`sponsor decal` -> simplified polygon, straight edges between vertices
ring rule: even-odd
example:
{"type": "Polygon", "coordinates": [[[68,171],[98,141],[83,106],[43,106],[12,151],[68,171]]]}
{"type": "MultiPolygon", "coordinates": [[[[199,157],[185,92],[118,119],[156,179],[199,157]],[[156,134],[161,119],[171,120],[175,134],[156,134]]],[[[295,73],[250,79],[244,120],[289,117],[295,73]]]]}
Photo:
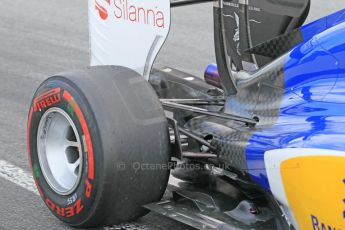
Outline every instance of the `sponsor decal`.
{"type": "Polygon", "coordinates": [[[311,215],[312,229],[315,230],[340,230],[340,228],[335,227],[331,225],[321,222],[318,217],[317,217],[313,215],[311,215]]]}
{"type": "Polygon", "coordinates": [[[79,106],[69,92],[65,90],[63,94],[64,99],[68,102],[74,111],[80,123],[84,134],[86,145],[85,151],[87,152],[88,160],[88,178],[91,180],[95,179],[94,178],[94,160],[93,147],[90,132],[84,116],[79,106]]]}
{"type": "Polygon", "coordinates": [[[59,102],[63,99],[68,102],[68,112],[75,114],[81,124],[84,135],[84,139],[86,143],[86,147],[85,150],[87,154],[88,158],[88,177],[85,182],[86,186],[85,192],[85,196],[88,200],[91,196],[93,187],[90,181],[94,180],[94,161],[92,141],[88,127],[84,116],[78,104],[77,103],[68,91],[64,90],[61,97],[61,88],[55,88],[44,93],[40,95],[34,99],[33,106],[30,110],[28,120],[28,130],[27,135],[29,159],[30,159],[30,165],[32,168],[36,185],[40,195],[45,202],[48,207],[57,215],[63,217],[72,217],[81,213],[84,208],[83,199],[78,197],[76,193],[67,199],[67,207],[61,207],[55,203],[48,197],[44,194],[41,188],[36,179],[40,178],[39,177],[39,172],[38,165],[33,165],[31,161],[30,144],[30,132],[32,116],[34,111],[40,111],[55,104],[59,102]]]}
{"type": "Polygon", "coordinates": [[[69,205],[73,204],[77,201],[78,197],[77,193],[74,193],[72,196],[67,199],[67,205],[69,205]]]}
{"type": "MultiPolygon", "coordinates": [[[[345,220],[345,209],[343,212],[343,217],[345,220]]],[[[345,179],[343,179],[343,182],[345,186],[345,179]]],[[[345,199],[344,197],[343,202],[345,205],[345,199]]]]}
{"type": "Polygon", "coordinates": [[[29,113],[27,125],[27,148],[29,160],[30,166],[32,169],[31,151],[30,142],[30,134],[31,124],[33,112],[33,108],[31,106],[29,113]]]}
{"type": "Polygon", "coordinates": [[[237,50],[238,55],[241,55],[240,44],[240,34],[239,21],[240,23],[239,17],[235,12],[234,15],[236,23],[236,27],[234,35],[233,40],[236,44],[237,50]]]}
{"type": "Polygon", "coordinates": [[[106,2],[109,6],[110,4],[110,0],[95,0],[95,8],[99,13],[99,15],[102,20],[106,20],[108,17],[108,10],[104,7],[101,5],[100,1],[106,2]]]}
{"type": "Polygon", "coordinates": [[[344,229],[345,225],[344,213],[344,201],[345,187],[343,182],[345,161],[345,157],[337,156],[314,156],[298,157],[286,160],[281,163],[281,174],[287,199],[290,207],[294,214],[300,229],[325,230],[339,230],[344,229]]]}
{"type": "Polygon", "coordinates": [[[129,22],[137,24],[149,25],[158,28],[165,28],[165,16],[164,12],[156,7],[145,7],[145,1],[127,0],[95,0],[95,8],[99,15],[102,20],[112,20],[125,22],[129,22]]]}
{"type": "Polygon", "coordinates": [[[65,208],[61,208],[48,198],[46,198],[45,201],[46,205],[55,213],[59,216],[64,217],[72,217],[76,215],[77,214],[81,213],[84,207],[81,203],[81,198],[80,198],[72,205],[65,208]]]}
{"type": "Polygon", "coordinates": [[[44,195],[41,188],[38,183],[36,179],[34,178],[35,183],[38,191],[41,197],[42,197],[43,199],[44,195]]]}
{"type": "Polygon", "coordinates": [[[87,198],[90,198],[91,197],[92,189],[92,185],[88,179],[87,178],[85,182],[86,186],[86,189],[85,194],[87,198]]]}
{"type": "Polygon", "coordinates": [[[34,99],[34,112],[41,111],[41,110],[49,107],[61,101],[60,88],[57,88],[50,90],[40,95],[34,99]]]}

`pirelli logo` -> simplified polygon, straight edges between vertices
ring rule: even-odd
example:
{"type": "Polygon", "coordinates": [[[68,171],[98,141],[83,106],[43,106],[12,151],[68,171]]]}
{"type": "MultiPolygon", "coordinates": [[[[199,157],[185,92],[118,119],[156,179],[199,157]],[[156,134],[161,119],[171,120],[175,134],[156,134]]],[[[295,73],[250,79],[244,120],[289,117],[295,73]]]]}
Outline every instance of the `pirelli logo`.
{"type": "Polygon", "coordinates": [[[49,107],[61,101],[61,99],[60,88],[57,88],[50,90],[40,95],[34,99],[34,112],[38,111],[42,111],[41,110],[49,107]]]}

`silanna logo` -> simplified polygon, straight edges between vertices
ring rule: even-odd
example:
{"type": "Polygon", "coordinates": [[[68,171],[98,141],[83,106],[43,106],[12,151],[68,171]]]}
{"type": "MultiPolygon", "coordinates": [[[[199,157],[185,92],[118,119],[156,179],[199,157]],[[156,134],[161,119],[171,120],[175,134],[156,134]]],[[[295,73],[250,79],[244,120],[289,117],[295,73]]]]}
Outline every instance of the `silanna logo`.
{"type": "Polygon", "coordinates": [[[95,8],[98,12],[101,19],[104,20],[108,20],[125,21],[133,23],[148,25],[159,28],[164,28],[165,24],[165,16],[163,12],[156,7],[152,8],[134,4],[132,0],[95,0],[95,8]]]}
{"type": "Polygon", "coordinates": [[[108,17],[108,12],[107,7],[104,6],[106,2],[107,3],[109,7],[110,3],[110,0],[95,0],[95,8],[99,13],[100,18],[104,20],[106,20],[108,17]]]}

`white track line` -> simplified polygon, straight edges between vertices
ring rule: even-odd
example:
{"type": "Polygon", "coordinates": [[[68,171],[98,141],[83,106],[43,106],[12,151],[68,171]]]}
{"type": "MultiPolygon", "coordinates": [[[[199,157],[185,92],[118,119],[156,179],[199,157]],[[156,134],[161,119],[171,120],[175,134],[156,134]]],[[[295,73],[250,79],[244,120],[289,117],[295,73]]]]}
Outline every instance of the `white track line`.
{"type": "MultiPolygon", "coordinates": [[[[29,191],[34,193],[35,195],[39,195],[38,191],[35,184],[32,174],[4,160],[0,160],[0,177],[6,179],[6,180],[15,184],[29,191]]],[[[135,222],[130,223],[126,223],[110,227],[107,227],[103,229],[106,230],[115,230],[119,229],[130,230],[146,230],[150,229],[143,224],[135,222]]]]}
{"type": "MultiPolygon", "coordinates": [[[[24,170],[4,160],[0,160],[0,177],[6,179],[6,180],[15,184],[29,191],[34,193],[35,195],[39,195],[38,191],[35,184],[32,174],[27,172],[24,170]]],[[[126,223],[118,225],[111,227],[103,228],[106,230],[114,230],[118,229],[133,230],[148,230],[148,228],[142,224],[136,223],[137,222],[134,222],[130,223],[126,223]]]]}
{"type": "Polygon", "coordinates": [[[34,193],[34,194],[39,195],[33,177],[31,173],[26,172],[22,169],[6,161],[2,160],[0,160],[0,177],[1,177],[25,189],[34,193]]]}

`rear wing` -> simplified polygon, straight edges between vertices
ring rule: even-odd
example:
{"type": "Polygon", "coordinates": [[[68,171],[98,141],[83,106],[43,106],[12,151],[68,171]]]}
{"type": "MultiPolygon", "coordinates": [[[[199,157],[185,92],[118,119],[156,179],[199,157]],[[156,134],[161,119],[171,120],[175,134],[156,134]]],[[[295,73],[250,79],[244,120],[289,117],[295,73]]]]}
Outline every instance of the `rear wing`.
{"type": "Polygon", "coordinates": [[[164,43],[168,35],[170,28],[171,18],[170,13],[171,7],[175,7],[212,1],[214,0],[118,0],[88,0],[90,46],[91,60],[91,66],[102,65],[117,65],[127,67],[136,71],[148,80],[152,66],[157,55],[164,43]]]}
{"type": "Polygon", "coordinates": [[[171,7],[175,7],[188,5],[201,3],[210,2],[214,2],[214,0],[171,0],[171,7]]]}
{"type": "MultiPolygon", "coordinates": [[[[278,36],[292,46],[301,39],[298,35],[290,37],[289,33],[300,26],[304,21],[309,12],[310,0],[232,0],[224,1],[214,1],[214,15],[215,47],[218,67],[223,89],[227,95],[237,93],[235,74],[240,71],[249,72],[257,72],[262,67],[274,60],[279,55],[287,50],[291,46],[267,55],[266,49],[275,44],[278,36]]],[[[159,51],[163,45],[169,33],[171,21],[171,7],[207,2],[212,0],[163,0],[88,0],[90,37],[91,65],[119,65],[135,70],[148,81],[152,66],[159,51]]]]}
{"type": "Polygon", "coordinates": [[[215,1],[214,10],[214,20],[215,42],[216,56],[219,74],[221,79],[222,87],[227,95],[236,94],[238,90],[238,86],[237,81],[244,78],[249,79],[253,79],[254,75],[261,75],[266,68],[262,68],[272,63],[275,59],[291,49],[302,39],[298,29],[304,22],[309,12],[310,4],[310,0],[229,0],[225,1],[215,1]]]}
{"type": "Polygon", "coordinates": [[[157,1],[149,0],[88,0],[89,22],[90,45],[91,57],[91,66],[100,65],[117,65],[127,67],[136,71],[148,80],[153,63],[160,49],[164,43],[168,35],[170,28],[170,0],[161,0],[157,1]]]}

